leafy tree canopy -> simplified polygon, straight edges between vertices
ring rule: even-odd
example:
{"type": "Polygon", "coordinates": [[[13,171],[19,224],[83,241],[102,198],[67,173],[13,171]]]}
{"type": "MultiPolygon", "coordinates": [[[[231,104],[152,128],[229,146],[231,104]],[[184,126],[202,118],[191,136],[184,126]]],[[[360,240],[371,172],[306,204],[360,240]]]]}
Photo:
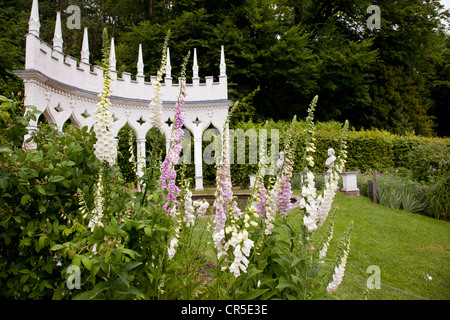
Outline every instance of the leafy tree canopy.
{"type": "MultiPolygon", "coordinates": [[[[184,55],[195,47],[199,58],[200,76],[218,75],[221,44],[225,46],[230,99],[236,100],[251,96],[252,100],[245,103],[254,109],[255,119],[289,119],[295,114],[303,118],[312,96],[319,95],[319,105],[316,118],[322,121],[348,119],[354,128],[382,128],[399,134],[414,133],[424,135],[449,135],[449,129],[444,122],[449,116],[449,34],[442,23],[450,15],[437,0],[402,0],[212,0],[40,0],[41,38],[48,43],[52,41],[56,11],[62,11],[64,46],[64,53],[79,57],[84,26],[89,28],[91,61],[98,64],[101,59],[101,34],[104,26],[115,39],[118,71],[135,71],[138,45],[142,43],[146,76],[155,75],[159,61],[159,49],[168,29],[172,31],[171,43],[172,74],[176,75],[184,55]],[[71,3],[81,8],[81,29],[68,29],[65,22],[71,15],[65,11],[71,3]],[[377,5],[381,13],[381,29],[369,29],[366,22],[372,13],[366,9],[372,4],[377,5]]],[[[23,69],[25,46],[24,36],[27,32],[31,0],[8,1],[1,0],[0,15],[3,22],[0,28],[0,93],[8,96],[11,92],[21,90],[21,81],[12,74],[12,70],[23,69]]]]}

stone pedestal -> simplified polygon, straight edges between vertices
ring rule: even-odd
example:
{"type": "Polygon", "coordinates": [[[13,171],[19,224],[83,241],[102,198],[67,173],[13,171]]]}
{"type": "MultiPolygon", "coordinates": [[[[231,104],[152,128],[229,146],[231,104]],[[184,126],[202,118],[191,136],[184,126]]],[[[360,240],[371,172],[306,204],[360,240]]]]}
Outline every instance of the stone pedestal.
{"type": "Polygon", "coordinates": [[[360,192],[357,186],[357,172],[343,172],[342,171],[341,176],[343,180],[343,186],[342,190],[341,190],[344,195],[348,195],[359,196],[360,192]]]}
{"type": "Polygon", "coordinates": [[[249,189],[253,189],[253,188],[255,184],[256,179],[256,175],[254,174],[250,174],[252,175],[249,175],[250,180],[249,189]]]}

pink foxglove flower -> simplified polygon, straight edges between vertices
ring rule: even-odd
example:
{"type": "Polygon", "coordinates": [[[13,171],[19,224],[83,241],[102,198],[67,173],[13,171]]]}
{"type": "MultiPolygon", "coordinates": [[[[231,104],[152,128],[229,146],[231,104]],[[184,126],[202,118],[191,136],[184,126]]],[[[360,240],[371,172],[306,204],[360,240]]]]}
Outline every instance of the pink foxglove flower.
{"type": "Polygon", "coordinates": [[[180,153],[182,149],[181,144],[183,137],[183,133],[182,126],[184,122],[183,116],[182,114],[184,110],[183,107],[186,94],[185,72],[187,61],[189,54],[185,57],[182,67],[180,82],[180,92],[176,106],[175,120],[172,129],[169,150],[161,166],[161,178],[160,176],[161,187],[168,190],[167,201],[163,207],[168,215],[175,205],[176,198],[180,191],[180,188],[175,184],[176,178],[175,164],[177,164],[180,158],[180,153]]]}
{"type": "Polygon", "coordinates": [[[281,216],[285,216],[290,210],[292,206],[290,199],[291,199],[292,195],[291,185],[289,181],[288,181],[284,183],[284,185],[282,191],[279,196],[279,206],[280,214],[281,216]]]}
{"type": "Polygon", "coordinates": [[[267,195],[267,191],[264,185],[264,182],[259,178],[258,177],[255,183],[255,187],[257,188],[256,198],[257,196],[256,208],[259,215],[261,219],[265,218],[266,205],[267,195]]]}
{"type": "Polygon", "coordinates": [[[279,210],[282,217],[286,215],[290,210],[292,206],[290,200],[292,196],[292,193],[290,181],[292,174],[293,167],[292,166],[292,153],[288,150],[283,156],[284,160],[282,166],[279,168],[282,169],[281,184],[282,186],[281,191],[279,194],[279,210]]]}
{"type": "Polygon", "coordinates": [[[150,118],[152,125],[158,128],[163,133],[162,108],[162,98],[161,85],[162,77],[164,73],[166,68],[167,58],[167,49],[168,43],[170,36],[170,30],[166,36],[163,47],[160,68],[157,73],[156,81],[152,83],[153,87],[153,94],[152,99],[149,105],[150,113],[150,118]]]}
{"type": "Polygon", "coordinates": [[[265,219],[265,215],[267,199],[267,190],[264,184],[264,178],[266,170],[266,163],[265,147],[262,145],[260,145],[260,151],[258,167],[259,167],[258,172],[256,176],[255,185],[254,184],[255,191],[253,195],[254,207],[256,210],[255,211],[263,221],[265,219]]]}
{"type": "Polygon", "coordinates": [[[227,119],[223,129],[222,146],[222,151],[221,158],[217,165],[216,181],[217,187],[215,194],[216,199],[213,205],[216,212],[214,221],[216,225],[215,228],[215,232],[217,232],[223,228],[226,222],[228,209],[232,209],[232,211],[236,216],[240,216],[241,212],[237,205],[236,201],[233,201],[233,196],[230,169],[229,140],[229,124],[227,119]]]}
{"type": "MultiPolygon", "coordinates": [[[[213,206],[216,211],[214,222],[215,222],[215,229],[213,233],[213,238],[217,252],[218,259],[225,256],[229,258],[229,261],[234,260],[228,268],[237,278],[242,272],[247,272],[248,262],[248,258],[255,242],[248,238],[249,234],[247,228],[258,226],[258,222],[252,221],[247,211],[243,214],[237,205],[237,202],[233,199],[233,195],[231,182],[229,154],[229,124],[228,117],[223,128],[222,147],[222,153],[217,163],[216,184],[217,182],[216,198],[213,206]],[[229,252],[232,247],[235,250],[229,252]],[[243,218],[243,222],[239,220],[243,218]]],[[[258,217],[255,206],[250,206],[249,212],[258,217]]],[[[228,267],[223,267],[225,271],[228,267]]]]}

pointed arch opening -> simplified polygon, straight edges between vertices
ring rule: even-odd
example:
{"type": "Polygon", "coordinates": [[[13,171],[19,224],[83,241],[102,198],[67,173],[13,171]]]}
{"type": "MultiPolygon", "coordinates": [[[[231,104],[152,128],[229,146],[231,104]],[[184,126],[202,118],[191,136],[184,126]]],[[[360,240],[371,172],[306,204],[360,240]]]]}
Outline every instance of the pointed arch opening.
{"type": "Polygon", "coordinates": [[[146,168],[153,171],[160,169],[160,165],[164,160],[166,153],[166,141],[165,136],[161,133],[159,129],[153,126],[146,134],[146,168]]]}
{"type": "Polygon", "coordinates": [[[221,152],[221,142],[222,136],[219,129],[217,128],[211,123],[205,130],[202,135],[203,165],[203,182],[205,187],[214,187],[216,184],[216,159],[217,155],[221,152]]]}
{"type": "Polygon", "coordinates": [[[117,162],[122,174],[125,181],[129,186],[135,188],[137,181],[137,155],[136,140],[136,136],[134,132],[131,127],[127,123],[120,129],[116,138],[118,141],[117,146],[118,150],[117,155],[117,162]]]}

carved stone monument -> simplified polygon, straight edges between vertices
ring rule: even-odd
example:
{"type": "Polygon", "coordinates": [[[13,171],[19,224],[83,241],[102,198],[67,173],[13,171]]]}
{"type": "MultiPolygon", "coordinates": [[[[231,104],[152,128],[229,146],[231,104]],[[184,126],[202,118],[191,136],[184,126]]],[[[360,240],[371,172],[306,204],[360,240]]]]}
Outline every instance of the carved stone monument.
{"type": "MultiPolygon", "coordinates": [[[[340,175],[342,178],[342,184],[343,186],[341,190],[343,195],[348,195],[359,196],[360,192],[357,186],[357,171],[347,172],[343,171],[340,175]]],[[[323,175],[326,181],[329,177],[335,162],[336,158],[334,149],[329,148],[327,152],[328,153],[328,157],[325,164],[328,169],[323,175]]]]}

